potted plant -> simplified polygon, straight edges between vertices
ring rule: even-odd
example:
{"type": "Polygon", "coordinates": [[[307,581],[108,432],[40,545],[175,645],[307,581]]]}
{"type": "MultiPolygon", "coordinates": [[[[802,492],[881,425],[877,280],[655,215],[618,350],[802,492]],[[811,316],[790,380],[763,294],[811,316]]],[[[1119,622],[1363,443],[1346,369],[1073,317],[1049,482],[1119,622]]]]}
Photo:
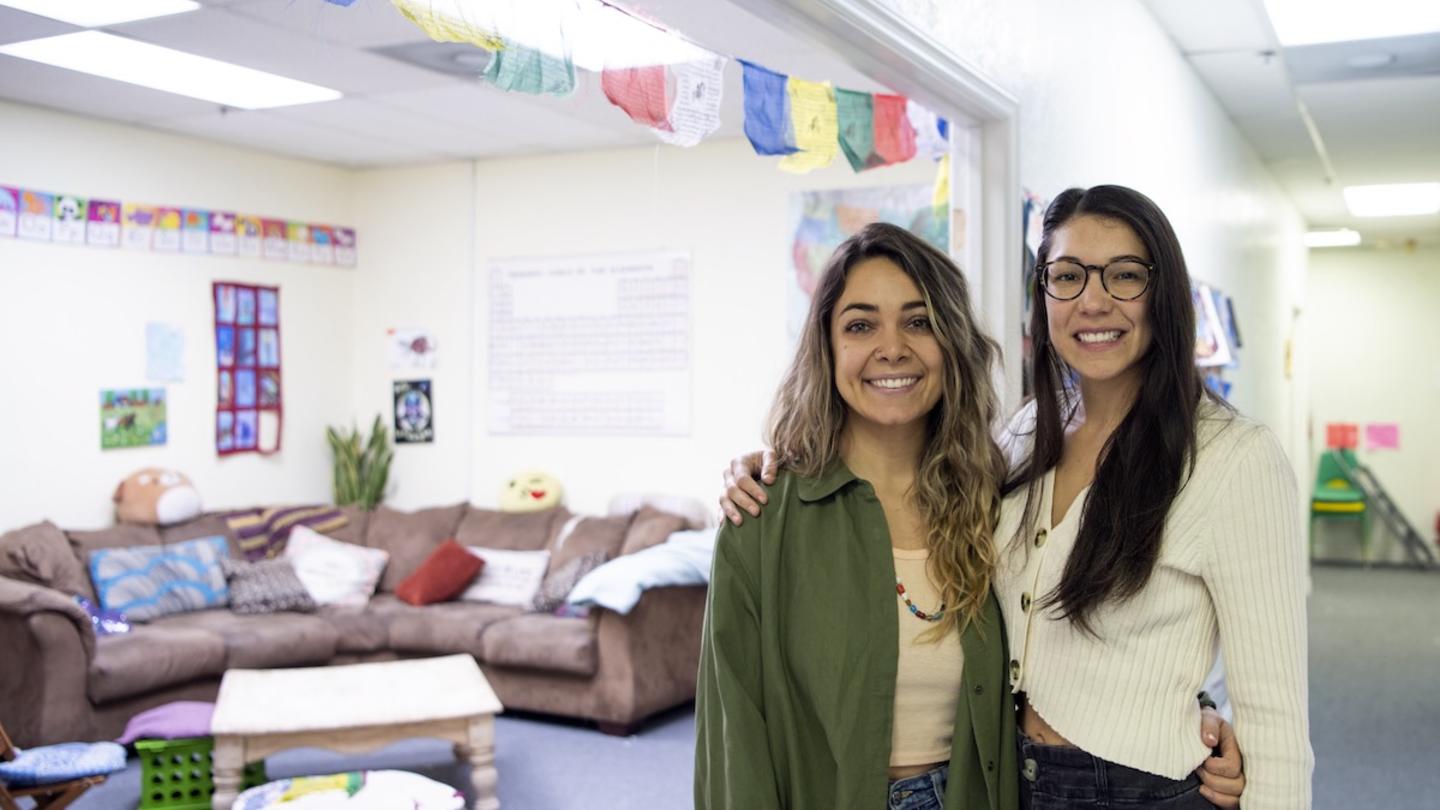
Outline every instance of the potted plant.
{"type": "Polygon", "coordinates": [[[333,453],[334,477],[334,501],[336,505],[358,504],[367,511],[373,510],[383,499],[393,453],[386,427],[381,416],[376,415],[368,440],[353,426],[348,432],[327,427],[326,435],[333,453]]]}

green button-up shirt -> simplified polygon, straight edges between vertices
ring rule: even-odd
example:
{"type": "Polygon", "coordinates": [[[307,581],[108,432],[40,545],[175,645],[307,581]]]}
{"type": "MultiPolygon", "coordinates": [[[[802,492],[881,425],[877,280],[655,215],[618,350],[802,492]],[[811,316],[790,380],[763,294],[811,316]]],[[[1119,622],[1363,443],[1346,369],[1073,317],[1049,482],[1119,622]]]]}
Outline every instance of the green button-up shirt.
{"type": "MultiPolygon", "coordinates": [[[[899,642],[892,547],[883,509],[872,487],[837,460],[817,479],[781,472],[760,518],[748,518],[740,528],[725,523],[718,535],[708,600],[697,700],[696,808],[703,810],[832,810],[881,810],[886,806],[899,642]]],[[[1015,810],[1018,806],[1014,713],[1006,687],[1006,645],[999,611],[992,594],[979,621],[962,632],[963,694],[957,705],[945,803],[947,810],[1015,810]]]]}

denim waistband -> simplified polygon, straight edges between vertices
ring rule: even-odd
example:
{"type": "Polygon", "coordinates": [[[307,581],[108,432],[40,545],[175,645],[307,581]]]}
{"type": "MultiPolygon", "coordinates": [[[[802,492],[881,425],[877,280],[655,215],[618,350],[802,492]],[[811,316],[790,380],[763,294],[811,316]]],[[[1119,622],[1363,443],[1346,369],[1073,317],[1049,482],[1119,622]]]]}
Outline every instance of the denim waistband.
{"type": "Polygon", "coordinates": [[[907,791],[918,791],[933,789],[943,796],[948,778],[948,763],[939,766],[929,771],[889,782],[889,791],[892,796],[907,791]]]}
{"type": "Polygon", "coordinates": [[[1161,802],[1156,806],[1173,807],[1190,807],[1190,803],[1174,804],[1163,803],[1169,800],[1197,799],[1197,806],[1211,806],[1198,797],[1199,778],[1193,773],[1181,780],[1175,780],[1106,760],[1074,747],[1037,744],[1020,734],[1017,740],[1023,792],[1066,797],[1073,800],[1115,799],[1134,802],[1161,802]]]}

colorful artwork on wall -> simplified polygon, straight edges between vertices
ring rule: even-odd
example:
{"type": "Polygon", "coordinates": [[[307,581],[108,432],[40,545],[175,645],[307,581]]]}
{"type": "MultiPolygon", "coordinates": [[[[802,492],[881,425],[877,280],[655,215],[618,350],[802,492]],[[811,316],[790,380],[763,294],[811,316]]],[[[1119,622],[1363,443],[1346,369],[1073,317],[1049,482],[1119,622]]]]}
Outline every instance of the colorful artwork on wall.
{"type": "Polygon", "coordinates": [[[217,374],[216,419],[216,450],[221,456],[249,452],[269,454],[279,451],[283,401],[281,378],[281,354],[278,288],[217,281],[212,286],[215,317],[215,341],[217,374]]]}
{"type": "Polygon", "coordinates": [[[414,380],[410,381],[394,381],[393,386],[394,414],[394,433],[396,443],[431,443],[434,439],[432,387],[430,380],[414,380]]]}
{"type": "Polygon", "coordinates": [[[100,391],[101,450],[166,444],[167,439],[167,417],[165,388],[147,389],[108,389],[100,391]]]}

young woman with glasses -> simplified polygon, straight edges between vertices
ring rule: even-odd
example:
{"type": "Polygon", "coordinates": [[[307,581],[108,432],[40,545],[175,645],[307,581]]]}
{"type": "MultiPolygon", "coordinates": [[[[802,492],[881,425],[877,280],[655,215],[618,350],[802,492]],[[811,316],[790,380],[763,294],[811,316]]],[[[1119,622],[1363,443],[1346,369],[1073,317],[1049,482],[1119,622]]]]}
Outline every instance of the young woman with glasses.
{"type": "MultiPolygon", "coordinates": [[[[737,478],[723,501],[734,525],[720,530],[698,697],[697,807],[886,807],[1012,810],[1027,793],[1017,760],[1009,686],[1019,686],[1014,623],[1008,625],[1012,651],[991,615],[991,586],[1021,549],[991,539],[996,520],[1015,507],[1015,498],[1001,500],[1006,466],[989,434],[994,408],[989,380],[995,345],[975,330],[959,270],[948,259],[900,229],[876,225],[839,248],[816,295],[799,351],[777,399],[770,434],[786,473],[766,465],[769,494],[748,477],[760,463],[759,453],[736,461],[737,478]],[[876,261],[890,266],[894,306],[844,301],[876,261]],[[936,382],[943,393],[884,423],[867,413],[867,400],[897,406],[936,382]],[[878,249],[867,233],[888,233],[892,241],[909,243],[933,270],[921,277],[902,253],[878,249]],[[840,348],[853,334],[873,336],[850,355],[869,358],[852,369],[840,348]],[[759,521],[741,522],[737,503],[759,517],[759,501],[771,504],[759,521]],[[908,331],[922,313],[923,335],[908,331]]],[[[1118,764],[1106,772],[1133,807],[1205,807],[1198,776],[1157,784],[1118,783],[1145,774],[1118,764]]],[[[1218,734],[1204,732],[1188,741],[1205,762],[1205,794],[1232,808],[1243,786],[1236,751],[1228,762],[1204,758],[1218,734]]],[[[1182,712],[1194,736],[1199,672],[1182,712]]],[[[1116,267],[1109,282],[1124,293],[1130,268],[1116,267]]],[[[1133,327],[1126,327],[1101,338],[1123,344],[1133,327]]],[[[1129,686],[1117,678],[1095,687],[1101,691],[1129,686]]],[[[1077,254],[1081,264],[1097,264],[1089,254],[1077,254]]],[[[1132,249],[1139,266],[1150,258],[1132,249]]]]}

